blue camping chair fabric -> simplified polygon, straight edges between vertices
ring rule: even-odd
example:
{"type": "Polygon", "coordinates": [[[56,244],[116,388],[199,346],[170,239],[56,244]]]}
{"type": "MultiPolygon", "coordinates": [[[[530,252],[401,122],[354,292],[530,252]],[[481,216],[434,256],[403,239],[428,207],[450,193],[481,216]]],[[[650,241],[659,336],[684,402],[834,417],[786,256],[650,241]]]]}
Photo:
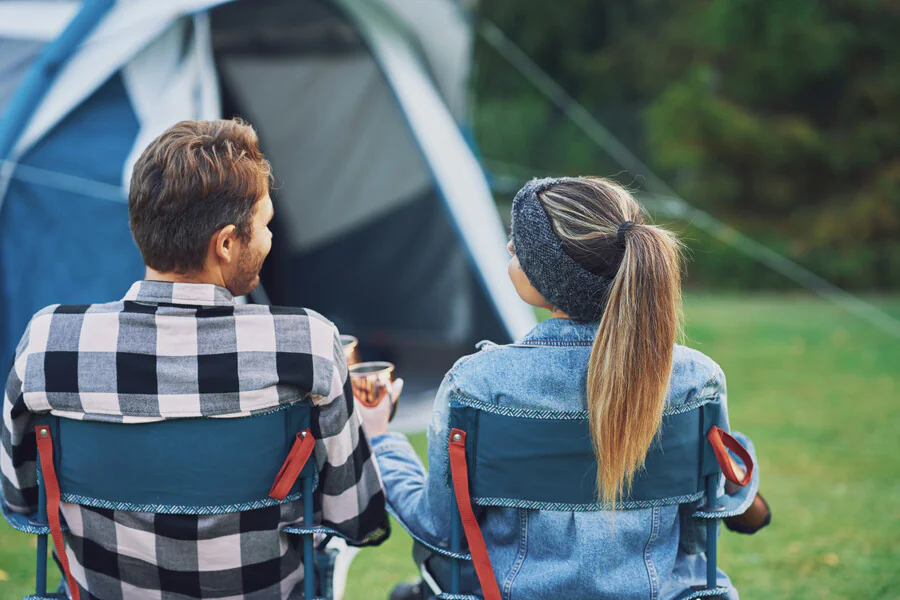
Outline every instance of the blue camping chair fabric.
{"type": "MultiPolygon", "coordinates": [[[[463,564],[473,565],[486,600],[500,600],[501,596],[472,506],[568,510],[603,510],[609,508],[598,504],[595,487],[597,466],[587,419],[534,418],[518,411],[489,406],[477,407],[452,401],[450,408],[450,435],[449,444],[451,483],[456,499],[449,550],[418,541],[435,554],[451,559],[449,590],[442,590],[436,597],[443,600],[477,598],[460,592],[463,564]],[[464,549],[463,536],[468,543],[468,552],[464,549]]],[[[712,402],[665,414],[660,432],[646,459],[644,468],[635,478],[629,494],[616,506],[618,511],[656,506],[701,504],[692,516],[706,522],[707,583],[683,594],[680,600],[727,595],[728,589],[717,585],[717,537],[719,520],[745,513],[757,492],[759,478],[746,447],[753,449],[749,439],[737,433],[734,437],[713,425],[718,422],[720,406],[712,402]],[[733,495],[719,495],[719,482],[723,475],[742,487],[733,495]],[[741,461],[747,473],[737,474],[732,459],[741,461]]],[[[433,580],[423,564],[423,576],[433,580]]]]}
{"type": "MultiPolygon", "coordinates": [[[[65,586],[67,569],[63,562],[64,579],[56,593],[46,592],[47,535],[57,537],[57,558],[65,561],[61,535],[66,525],[59,522],[59,500],[106,509],[171,514],[220,514],[238,512],[294,501],[303,502],[303,526],[284,527],[283,532],[303,537],[305,575],[314,573],[328,569],[327,555],[317,556],[314,546],[315,533],[336,534],[331,530],[313,525],[313,496],[317,483],[316,460],[308,460],[316,443],[309,428],[312,409],[310,403],[299,403],[262,415],[226,419],[196,418],[129,424],[76,420],[44,415],[36,428],[39,452],[39,506],[37,514],[23,515],[10,511],[2,501],[3,515],[14,529],[38,536],[36,591],[28,600],[67,598],[66,587],[73,598],[77,598],[77,586],[65,586]]],[[[304,576],[304,598],[315,598],[316,576],[304,576]]],[[[324,596],[328,597],[327,584],[323,585],[324,596]]]]}

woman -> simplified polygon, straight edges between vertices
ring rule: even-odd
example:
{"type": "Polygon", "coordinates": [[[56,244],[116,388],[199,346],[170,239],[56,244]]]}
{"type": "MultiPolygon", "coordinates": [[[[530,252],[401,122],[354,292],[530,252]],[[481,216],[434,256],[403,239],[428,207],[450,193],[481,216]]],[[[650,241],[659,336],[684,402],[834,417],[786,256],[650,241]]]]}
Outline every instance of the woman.
{"type": "MultiPolygon", "coordinates": [[[[514,345],[483,344],[478,353],[460,359],[447,375],[439,391],[429,435],[429,472],[425,471],[405,436],[386,432],[387,410],[363,412],[364,423],[371,436],[390,504],[400,520],[420,542],[447,548],[452,492],[448,484],[448,406],[450,396],[519,409],[587,413],[598,466],[598,502],[609,510],[580,511],[486,508],[480,523],[503,598],[672,599],[705,582],[706,560],[702,550],[703,529],[689,518],[696,505],[614,510],[641,467],[667,408],[690,402],[715,401],[722,405],[719,427],[728,430],[724,376],[719,366],[700,352],[676,344],[681,320],[680,242],[669,231],[646,223],[641,205],[622,187],[609,180],[596,178],[562,178],[530,181],[517,195],[513,204],[509,275],[519,296],[528,304],[550,310],[552,315],[514,345]]],[[[738,597],[728,577],[720,570],[717,583],[738,597]]],[[[429,565],[440,574],[436,558],[429,565]]]]}

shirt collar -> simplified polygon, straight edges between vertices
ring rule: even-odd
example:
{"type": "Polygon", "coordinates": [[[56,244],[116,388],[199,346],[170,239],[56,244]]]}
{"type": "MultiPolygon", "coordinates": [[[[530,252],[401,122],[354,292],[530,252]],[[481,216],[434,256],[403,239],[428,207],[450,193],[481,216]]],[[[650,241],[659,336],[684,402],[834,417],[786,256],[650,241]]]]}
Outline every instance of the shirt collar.
{"type": "Polygon", "coordinates": [[[560,318],[551,318],[540,323],[524,336],[519,343],[538,345],[557,345],[564,346],[568,345],[579,346],[592,344],[596,336],[600,322],[582,322],[560,318]]]}
{"type": "Polygon", "coordinates": [[[122,300],[152,303],[164,303],[181,304],[197,306],[210,306],[235,305],[234,296],[225,288],[213,284],[203,283],[189,283],[142,280],[134,283],[122,300]]]}

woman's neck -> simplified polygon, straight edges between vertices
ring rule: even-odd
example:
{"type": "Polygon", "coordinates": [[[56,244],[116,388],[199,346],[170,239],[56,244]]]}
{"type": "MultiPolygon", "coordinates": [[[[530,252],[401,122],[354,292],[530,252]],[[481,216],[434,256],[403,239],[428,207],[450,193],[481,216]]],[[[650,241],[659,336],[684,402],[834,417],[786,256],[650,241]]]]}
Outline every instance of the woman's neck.
{"type": "Polygon", "coordinates": [[[551,318],[570,319],[569,315],[563,311],[555,307],[550,307],[551,313],[551,318]]]}

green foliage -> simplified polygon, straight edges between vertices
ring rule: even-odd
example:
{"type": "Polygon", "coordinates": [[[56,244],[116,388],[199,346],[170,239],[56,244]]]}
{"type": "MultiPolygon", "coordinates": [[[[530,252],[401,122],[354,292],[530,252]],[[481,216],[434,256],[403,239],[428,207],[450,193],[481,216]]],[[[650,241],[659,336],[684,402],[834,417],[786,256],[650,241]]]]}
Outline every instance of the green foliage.
{"type": "MultiPolygon", "coordinates": [[[[859,289],[893,289],[900,284],[900,45],[900,8],[889,0],[756,2],[743,0],[687,0],[675,3],[648,0],[624,4],[612,0],[548,3],[535,0],[493,0],[482,3],[482,11],[619,137],[672,184],[691,203],[756,236],[766,238],[792,258],[841,285],[859,289]]],[[[477,46],[475,130],[486,156],[551,172],[614,175],[620,171],[552,108],[490,46],[477,46]]],[[[747,275],[743,285],[789,285],[764,273],[764,266],[737,269],[747,275]]],[[[733,279],[733,270],[725,264],[704,276],[704,280],[733,279]]]]}

